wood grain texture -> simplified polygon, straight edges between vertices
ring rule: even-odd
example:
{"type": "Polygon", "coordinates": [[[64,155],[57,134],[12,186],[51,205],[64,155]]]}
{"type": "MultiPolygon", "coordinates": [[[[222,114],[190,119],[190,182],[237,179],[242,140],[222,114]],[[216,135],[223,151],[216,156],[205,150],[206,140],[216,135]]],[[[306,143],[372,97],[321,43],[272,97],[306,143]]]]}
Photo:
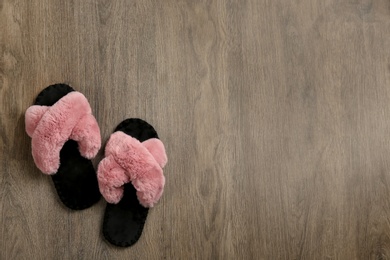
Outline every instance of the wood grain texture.
{"type": "MultiPolygon", "coordinates": [[[[111,1],[107,0],[71,1],[49,0],[36,1],[0,0],[0,259],[390,259],[390,3],[386,0],[292,0],[217,0],[111,1]],[[150,213],[141,240],[131,248],[118,249],[103,241],[101,229],[105,201],[101,201],[92,208],[79,212],[70,211],[60,204],[50,179],[39,172],[32,161],[30,140],[24,130],[24,112],[44,87],[57,82],[65,82],[82,92],[89,99],[105,141],[118,123],[129,117],[139,117],[154,125],[166,146],[170,160],[165,170],[167,181],[164,197],[150,213]]],[[[94,161],[95,166],[102,157],[101,152],[94,161]]]]}

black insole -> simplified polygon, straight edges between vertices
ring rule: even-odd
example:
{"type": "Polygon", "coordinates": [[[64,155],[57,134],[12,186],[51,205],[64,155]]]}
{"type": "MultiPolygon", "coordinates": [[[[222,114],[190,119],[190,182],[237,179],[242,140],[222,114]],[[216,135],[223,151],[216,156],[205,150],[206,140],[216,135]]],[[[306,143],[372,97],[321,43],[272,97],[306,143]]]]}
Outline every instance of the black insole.
{"type": "MultiPolygon", "coordinates": [[[[52,177],[55,187],[60,198],[64,205],[71,209],[78,210],[84,209],[89,207],[96,203],[101,197],[98,186],[96,173],[91,161],[81,156],[79,151],[77,141],[69,140],[64,145],[60,152],[60,166],[57,172],[52,177]]],[[[75,90],[66,84],[55,84],[44,89],[38,96],[34,104],[39,105],[51,106],[64,96],[75,90]]]]}
{"type": "MultiPolygon", "coordinates": [[[[124,196],[118,204],[113,204],[107,203],[104,217],[103,230],[103,234],[107,241],[114,245],[122,247],[127,247],[132,245],[138,241],[142,233],[148,212],[148,208],[143,207],[139,202],[137,198],[135,189],[131,183],[124,184],[124,196]]],[[[154,128],[146,122],[140,119],[127,119],[121,123],[116,127],[115,131],[121,131],[137,139],[141,142],[151,138],[159,138],[154,128]]]]}

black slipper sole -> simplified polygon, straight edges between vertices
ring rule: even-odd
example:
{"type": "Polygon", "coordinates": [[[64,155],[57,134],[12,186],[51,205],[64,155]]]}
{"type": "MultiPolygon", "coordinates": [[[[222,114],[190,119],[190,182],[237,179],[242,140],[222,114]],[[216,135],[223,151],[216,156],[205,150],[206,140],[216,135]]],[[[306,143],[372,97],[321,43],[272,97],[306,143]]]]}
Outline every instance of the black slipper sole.
{"type": "MultiPolygon", "coordinates": [[[[60,166],[57,172],[52,177],[55,187],[60,198],[64,205],[73,210],[81,210],[89,207],[98,202],[101,196],[99,191],[96,173],[91,161],[81,156],[78,147],[78,142],[69,139],[64,145],[60,152],[60,166]]],[[[60,98],[75,90],[66,84],[56,84],[47,87],[38,95],[34,104],[35,105],[53,106],[60,98]]]]}
{"type": "MultiPolygon", "coordinates": [[[[131,183],[124,184],[124,196],[118,204],[113,204],[107,203],[104,216],[103,229],[103,234],[106,240],[115,246],[126,247],[133,245],[138,241],[142,233],[148,213],[148,208],[143,207],[138,201],[135,189],[131,183]]],[[[125,120],[117,126],[114,132],[121,131],[137,139],[141,142],[151,138],[159,138],[154,128],[146,122],[140,119],[128,119],[125,120]]]]}

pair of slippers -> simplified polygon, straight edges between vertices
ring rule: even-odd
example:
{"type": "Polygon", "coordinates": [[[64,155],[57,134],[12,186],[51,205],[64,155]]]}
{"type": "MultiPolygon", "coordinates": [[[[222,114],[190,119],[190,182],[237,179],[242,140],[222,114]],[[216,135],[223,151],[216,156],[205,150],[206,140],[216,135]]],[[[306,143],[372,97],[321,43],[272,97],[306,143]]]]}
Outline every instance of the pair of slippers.
{"type": "Polygon", "coordinates": [[[153,207],[161,197],[165,183],[165,178],[162,170],[167,162],[167,158],[164,146],[153,127],[143,120],[134,118],[125,120],[118,125],[106,144],[105,151],[105,156],[98,166],[97,174],[90,160],[96,156],[101,146],[101,139],[99,127],[92,113],[90,105],[84,95],[65,84],[55,84],[44,89],[38,96],[33,106],[28,108],[25,115],[26,132],[32,139],[32,153],[35,164],[44,174],[50,175],[59,196],[64,205],[73,210],[80,210],[88,208],[100,200],[101,194],[106,199],[107,203],[104,215],[103,234],[106,240],[116,246],[125,247],[133,245],[141,236],[149,208],[153,207]]]}

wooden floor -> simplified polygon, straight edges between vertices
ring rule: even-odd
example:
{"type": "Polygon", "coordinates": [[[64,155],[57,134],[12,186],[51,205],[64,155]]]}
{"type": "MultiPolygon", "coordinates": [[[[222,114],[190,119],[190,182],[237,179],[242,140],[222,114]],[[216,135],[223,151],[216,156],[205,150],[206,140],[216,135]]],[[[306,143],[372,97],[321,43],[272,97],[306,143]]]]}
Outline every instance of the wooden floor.
{"type": "MultiPolygon", "coordinates": [[[[390,2],[386,0],[220,0],[210,1],[174,0],[88,0],[46,0],[40,1],[0,0],[0,259],[298,259],[390,259],[390,2]],[[135,246],[125,249],[116,248],[103,241],[101,229],[105,201],[101,200],[95,207],[79,212],[69,210],[60,203],[50,178],[40,173],[32,161],[30,139],[24,131],[24,113],[44,86],[63,81],[81,92],[89,99],[105,141],[118,123],[127,117],[140,117],[154,125],[167,148],[169,162],[165,170],[167,181],[163,199],[150,212],[142,237],[135,246]]],[[[95,166],[102,157],[101,152],[94,161],[95,166]]]]}

